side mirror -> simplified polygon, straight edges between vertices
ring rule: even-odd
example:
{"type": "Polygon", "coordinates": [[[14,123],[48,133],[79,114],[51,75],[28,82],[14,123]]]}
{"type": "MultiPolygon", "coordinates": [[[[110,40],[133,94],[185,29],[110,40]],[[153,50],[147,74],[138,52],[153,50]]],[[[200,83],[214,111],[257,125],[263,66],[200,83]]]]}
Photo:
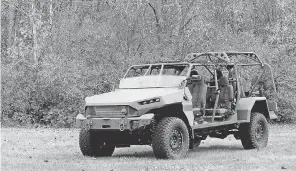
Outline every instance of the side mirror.
{"type": "Polygon", "coordinates": [[[185,88],[187,78],[186,80],[184,80],[179,84],[178,89],[182,89],[185,88]]]}

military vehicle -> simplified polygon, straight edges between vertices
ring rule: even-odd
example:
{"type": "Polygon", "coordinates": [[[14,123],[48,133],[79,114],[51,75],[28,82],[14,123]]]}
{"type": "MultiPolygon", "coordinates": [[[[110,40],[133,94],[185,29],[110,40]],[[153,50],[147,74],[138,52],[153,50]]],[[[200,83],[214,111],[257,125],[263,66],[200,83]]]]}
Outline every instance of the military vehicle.
{"type": "Polygon", "coordinates": [[[79,138],[79,143],[82,154],[86,156],[111,156],[115,148],[126,147],[133,145],[151,145],[156,158],[178,159],[183,157],[187,154],[188,150],[199,146],[202,141],[209,137],[224,138],[231,134],[242,142],[242,146],[246,149],[262,148],[267,145],[269,133],[267,121],[276,117],[277,104],[264,96],[264,91],[260,83],[263,79],[263,75],[269,75],[272,90],[276,92],[270,65],[263,63],[255,53],[251,52],[208,52],[206,53],[192,53],[187,55],[184,61],[161,62],[152,64],[134,65],[129,68],[114,91],[85,98],[85,114],[79,114],[76,118],[77,125],[81,127],[79,138]],[[255,75],[254,79],[249,79],[248,75],[255,75]]]}

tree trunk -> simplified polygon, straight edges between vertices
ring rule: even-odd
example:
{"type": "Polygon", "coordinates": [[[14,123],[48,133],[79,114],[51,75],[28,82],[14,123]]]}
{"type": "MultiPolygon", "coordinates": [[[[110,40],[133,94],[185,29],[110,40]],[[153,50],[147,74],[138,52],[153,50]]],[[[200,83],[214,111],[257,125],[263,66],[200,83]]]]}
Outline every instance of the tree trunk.
{"type": "Polygon", "coordinates": [[[158,45],[159,43],[160,45],[161,37],[160,38],[161,31],[161,27],[160,23],[159,14],[157,12],[156,8],[152,6],[152,5],[149,1],[148,5],[152,8],[154,14],[157,32],[158,45]]]}
{"type": "Polygon", "coordinates": [[[31,7],[32,13],[30,17],[32,26],[33,38],[33,53],[35,64],[37,64],[38,60],[38,55],[37,50],[38,52],[37,36],[36,26],[35,19],[35,11],[36,13],[35,9],[36,11],[35,4],[35,0],[33,0],[31,3],[31,7]]]}
{"type": "Polygon", "coordinates": [[[54,1],[50,0],[49,9],[50,17],[49,15],[50,29],[52,29],[53,21],[53,2],[54,1]]]}
{"type": "Polygon", "coordinates": [[[178,57],[183,57],[184,49],[185,30],[185,25],[192,20],[195,16],[194,16],[186,22],[185,21],[186,17],[187,18],[188,13],[191,9],[193,5],[194,1],[190,1],[188,3],[184,2],[181,7],[181,18],[179,24],[178,36],[176,40],[176,44],[175,45],[177,46],[175,52],[175,56],[178,57]]]}
{"type": "Polygon", "coordinates": [[[14,32],[13,30],[15,29],[13,29],[14,23],[14,20],[15,16],[14,18],[15,10],[15,5],[14,1],[9,1],[9,20],[8,33],[7,48],[10,48],[11,47],[13,43],[13,38],[12,40],[14,32]]]}
{"type": "Polygon", "coordinates": [[[49,3],[49,15],[50,13],[49,18],[49,22],[50,26],[49,30],[50,28],[49,32],[50,36],[50,41],[49,39],[50,43],[50,46],[49,46],[51,54],[53,51],[53,33],[52,35],[53,27],[53,15],[54,17],[53,8],[53,0],[50,0],[49,3]]]}

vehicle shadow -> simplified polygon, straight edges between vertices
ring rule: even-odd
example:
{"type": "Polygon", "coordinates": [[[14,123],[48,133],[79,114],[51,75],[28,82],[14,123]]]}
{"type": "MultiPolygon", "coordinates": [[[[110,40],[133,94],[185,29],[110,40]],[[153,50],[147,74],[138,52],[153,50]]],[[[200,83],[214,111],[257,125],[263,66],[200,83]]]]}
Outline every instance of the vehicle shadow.
{"type": "Polygon", "coordinates": [[[243,147],[238,146],[234,146],[218,145],[213,145],[204,147],[203,146],[195,148],[191,150],[189,150],[189,154],[191,152],[205,152],[216,151],[214,152],[221,151],[239,151],[244,150],[243,147]]]}
{"type": "MultiPolygon", "coordinates": [[[[205,153],[210,152],[208,153],[215,152],[220,152],[224,151],[225,152],[241,151],[245,150],[241,147],[239,146],[235,146],[217,145],[213,145],[205,147],[203,146],[192,149],[188,151],[188,153],[189,155],[196,152],[200,153],[203,152],[205,153]]],[[[152,148],[151,150],[149,149],[141,150],[143,149],[133,149],[130,151],[127,149],[125,149],[115,153],[115,154],[112,155],[112,157],[116,157],[120,158],[122,157],[135,158],[155,158],[152,148]]]]}
{"type": "Polygon", "coordinates": [[[128,152],[122,152],[119,154],[113,154],[112,157],[116,157],[121,158],[121,157],[136,158],[155,158],[154,153],[153,155],[153,151],[151,148],[151,151],[139,151],[141,150],[132,153],[128,152]]]}

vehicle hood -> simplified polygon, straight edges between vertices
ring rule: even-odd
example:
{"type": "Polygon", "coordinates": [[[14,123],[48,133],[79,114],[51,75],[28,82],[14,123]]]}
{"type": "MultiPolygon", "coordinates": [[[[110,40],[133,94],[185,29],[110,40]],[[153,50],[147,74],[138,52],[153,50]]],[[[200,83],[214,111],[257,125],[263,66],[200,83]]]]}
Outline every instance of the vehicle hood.
{"type": "Polygon", "coordinates": [[[85,98],[86,104],[87,106],[92,105],[125,105],[129,104],[133,102],[137,102],[143,100],[147,100],[153,98],[169,97],[172,95],[178,95],[175,97],[179,97],[181,98],[176,98],[174,99],[176,102],[182,100],[182,93],[183,91],[177,88],[152,88],[148,89],[118,89],[112,92],[106,93],[85,98]]]}

